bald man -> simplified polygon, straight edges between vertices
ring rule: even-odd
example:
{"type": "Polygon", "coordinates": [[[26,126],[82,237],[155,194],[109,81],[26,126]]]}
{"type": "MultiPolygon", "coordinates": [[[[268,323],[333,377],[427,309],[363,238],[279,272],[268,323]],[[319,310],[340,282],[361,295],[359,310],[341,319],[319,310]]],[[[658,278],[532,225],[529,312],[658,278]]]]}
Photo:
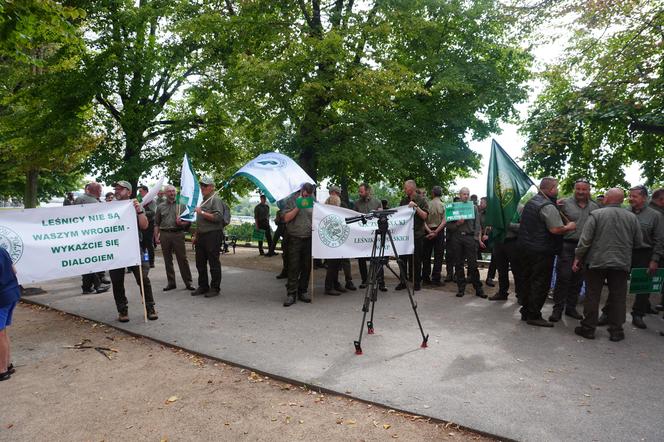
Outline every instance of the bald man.
{"type": "Polygon", "coordinates": [[[556,205],[558,192],[558,181],[551,177],[546,177],[541,180],[538,193],[526,203],[522,214],[518,237],[518,244],[521,250],[521,262],[523,286],[522,297],[521,320],[526,321],[530,325],[544,327],[553,327],[553,323],[543,319],[541,311],[545,302],[550,283],[555,254],[559,252],[561,241],[561,236],[576,229],[576,224],[572,222],[564,224],[556,205]]]}
{"type": "Polygon", "coordinates": [[[590,213],[582,231],[575,254],[572,270],[578,272],[583,268],[587,283],[586,298],[584,304],[584,316],[580,326],[575,328],[574,333],[587,339],[594,339],[597,326],[601,291],[605,280],[608,284],[609,293],[606,305],[609,327],[610,340],[616,342],[624,339],[623,325],[626,317],[626,304],[627,282],[632,262],[633,250],[642,244],[642,231],[637,216],[632,212],[622,209],[621,205],[624,200],[624,191],[619,188],[613,188],[606,192],[604,200],[605,206],[590,213]]]}

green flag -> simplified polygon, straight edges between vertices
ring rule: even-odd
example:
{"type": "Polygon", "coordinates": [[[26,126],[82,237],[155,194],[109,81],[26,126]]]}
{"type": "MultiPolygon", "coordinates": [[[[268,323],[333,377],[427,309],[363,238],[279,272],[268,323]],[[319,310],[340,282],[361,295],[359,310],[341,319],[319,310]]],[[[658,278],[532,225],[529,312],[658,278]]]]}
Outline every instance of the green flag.
{"type": "Polygon", "coordinates": [[[487,225],[492,226],[492,236],[495,241],[502,242],[510,223],[517,212],[519,202],[534,183],[527,175],[502,148],[496,141],[492,139],[492,144],[487,183],[487,198],[486,221],[487,225]]]}

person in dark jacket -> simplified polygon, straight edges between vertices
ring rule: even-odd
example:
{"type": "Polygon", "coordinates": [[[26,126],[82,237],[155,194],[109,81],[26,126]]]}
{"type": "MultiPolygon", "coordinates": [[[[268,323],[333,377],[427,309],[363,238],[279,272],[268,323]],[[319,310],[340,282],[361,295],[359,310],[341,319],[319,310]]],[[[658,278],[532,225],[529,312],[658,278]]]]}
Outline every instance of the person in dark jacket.
{"type": "Polygon", "coordinates": [[[576,229],[576,225],[573,221],[564,224],[560,214],[555,204],[558,193],[558,181],[554,178],[546,177],[541,180],[538,194],[529,200],[525,206],[522,214],[518,236],[518,246],[522,250],[521,265],[523,286],[521,314],[521,320],[526,321],[530,325],[545,327],[553,327],[553,323],[547,321],[542,318],[541,310],[545,302],[550,283],[555,255],[558,251],[558,237],[576,229]]]}
{"type": "Polygon", "coordinates": [[[16,272],[9,254],[4,248],[0,247],[0,381],[8,380],[15,371],[12,362],[11,364],[10,341],[7,332],[7,328],[12,322],[13,312],[20,298],[20,288],[15,274],[16,272]]]}

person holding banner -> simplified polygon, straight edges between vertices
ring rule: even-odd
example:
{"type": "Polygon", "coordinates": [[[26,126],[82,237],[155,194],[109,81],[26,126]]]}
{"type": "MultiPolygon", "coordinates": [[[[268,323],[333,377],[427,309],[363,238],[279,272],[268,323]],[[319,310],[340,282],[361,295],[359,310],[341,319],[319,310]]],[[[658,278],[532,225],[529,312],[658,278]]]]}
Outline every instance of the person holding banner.
{"type": "MultiPolygon", "coordinates": [[[[355,211],[364,214],[383,209],[382,202],[371,195],[371,187],[366,183],[361,183],[358,189],[359,198],[355,203],[355,211]]],[[[370,260],[367,258],[358,258],[358,266],[360,271],[361,279],[360,289],[365,289],[367,285],[368,273],[367,262],[370,260]]],[[[377,279],[380,291],[387,291],[384,280],[384,271],[383,266],[380,266],[377,279]]]]}
{"type": "Polygon", "coordinates": [[[0,247],[0,381],[8,380],[15,371],[11,362],[10,343],[9,337],[7,333],[7,327],[11,325],[12,321],[13,312],[20,298],[20,288],[16,276],[16,272],[9,254],[4,248],[0,247]]]}
{"type": "MultiPolygon", "coordinates": [[[[400,205],[407,205],[415,210],[414,219],[414,230],[413,234],[414,242],[414,251],[412,255],[407,255],[402,257],[405,261],[408,272],[408,277],[407,279],[414,282],[413,291],[421,291],[422,267],[423,241],[426,235],[425,222],[428,216],[428,203],[418,192],[415,180],[407,180],[404,184],[403,189],[406,196],[401,200],[400,205]]],[[[399,283],[394,290],[402,290],[407,287],[402,283],[399,283]]]]}
{"type": "Polygon", "coordinates": [[[207,298],[219,296],[222,273],[220,258],[220,251],[223,243],[224,227],[230,223],[230,209],[216,194],[214,180],[210,177],[202,177],[199,182],[203,198],[203,202],[195,209],[197,226],[195,239],[196,251],[196,265],[198,273],[198,288],[190,294],[194,296],[203,295],[207,298]],[[208,279],[208,264],[210,271],[210,279],[208,279]]]}
{"type": "Polygon", "coordinates": [[[599,302],[605,280],[608,284],[609,294],[605,308],[608,316],[610,340],[616,342],[625,339],[623,328],[626,315],[626,305],[627,283],[630,269],[633,265],[632,258],[634,249],[640,247],[642,240],[642,234],[638,219],[633,213],[623,209],[621,205],[624,200],[624,191],[619,188],[612,188],[605,194],[605,207],[593,211],[589,216],[581,233],[572,267],[573,271],[578,272],[583,268],[587,284],[586,296],[584,304],[584,317],[574,333],[587,339],[595,339],[595,330],[598,325],[599,302]]]}
{"type": "MultiPolygon", "coordinates": [[[[141,259],[141,269],[137,266],[133,266],[128,269],[133,274],[137,284],[140,288],[142,279],[147,317],[150,320],[157,320],[158,316],[155,307],[151,284],[148,277],[149,269],[149,262],[141,259]]],[[[128,302],[125,293],[124,281],[125,275],[124,268],[110,270],[109,272],[112,284],[113,293],[117,309],[119,314],[118,319],[119,322],[129,322],[128,309],[128,302]]],[[[115,199],[119,201],[129,200],[132,192],[132,185],[126,181],[119,181],[113,184],[115,191],[115,199]]],[[[139,244],[141,237],[141,231],[146,229],[148,225],[148,219],[141,205],[137,200],[133,200],[137,216],[137,222],[139,230],[139,244]]]]}
{"type": "Polygon", "coordinates": [[[314,185],[310,183],[304,183],[299,191],[293,194],[286,200],[283,211],[283,218],[286,223],[288,238],[288,271],[287,294],[283,306],[288,307],[295,303],[297,299],[308,304],[312,300],[307,293],[307,289],[311,272],[312,234],[312,220],[314,185]]]}
{"type": "MultiPolygon", "coordinates": [[[[473,204],[472,217],[468,216],[447,224],[451,242],[452,254],[455,264],[455,273],[458,290],[456,296],[461,297],[465,296],[465,288],[469,279],[474,288],[476,296],[483,298],[487,297],[483,290],[478,268],[477,257],[478,248],[484,247],[481,237],[481,228],[478,205],[473,204]],[[464,272],[464,265],[467,261],[467,278],[464,272]]],[[[468,203],[470,194],[468,188],[464,187],[459,190],[459,203],[468,203]]]]}
{"type": "Polygon", "coordinates": [[[191,223],[181,220],[180,217],[185,208],[176,202],[176,190],[174,186],[168,185],[165,189],[166,201],[158,205],[155,215],[155,226],[154,239],[157,244],[161,244],[166,271],[167,281],[167,286],[162,290],[169,291],[176,288],[175,272],[173,262],[173,254],[175,254],[180,274],[187,290],[196,290],[192,285],[192,276],[186,253],[185,240],[185,231],[191,223]]]}
{"type": "MultiPolygon", "coordinates": [[[[154,222],[155,212],[157,207],[156,202],[153,200],[144,206],[145,213],[149,221],[148,226],[143,232],[143,237],[141,245],[142,249],[147,250],[148,252],[150,268],[154,268],[154,261],[155,257],[154,248],[154,228],[155,230],[154,222]]],[[[138,187],[141,198],[145,198],[149,191],[149,189],[145,184],[138,187]]]]}

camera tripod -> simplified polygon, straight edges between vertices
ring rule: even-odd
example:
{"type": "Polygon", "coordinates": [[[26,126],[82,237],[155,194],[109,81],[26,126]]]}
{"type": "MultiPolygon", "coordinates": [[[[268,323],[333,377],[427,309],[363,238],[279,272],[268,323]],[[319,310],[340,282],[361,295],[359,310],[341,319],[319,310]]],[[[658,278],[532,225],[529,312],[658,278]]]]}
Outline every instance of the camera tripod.
{"type": "Polygon", "coordinates": [[[367,334],[374,334],[374,314],[379,284],[379,276],[383,266],[390,270],[400,281],[405,287],[423,339],[421,346],[426,349],[429,335],[425,335],[417,310],[417,304],[413,297],[412,288],[407,279],[406,265],[397,252],[388,223],[388,215],[395,214],[396,210],[371,211],[369,214],[346,218],[345,223],[349,224],[360,221],[365,225],[367,220],[378,218],[378,228],[375,229],[366,291],[362,309],[363,316],[358,340],[354,341],[355,351],[357,355],[363,354],[361,345],[365,321],[371,303],[371,311],[370,320],[366,322],[367,326],[367,334]],[[385,255],[386,240],[388,239],[399,267],[399,275],[389,264],[389,256],[385,255]]]}

